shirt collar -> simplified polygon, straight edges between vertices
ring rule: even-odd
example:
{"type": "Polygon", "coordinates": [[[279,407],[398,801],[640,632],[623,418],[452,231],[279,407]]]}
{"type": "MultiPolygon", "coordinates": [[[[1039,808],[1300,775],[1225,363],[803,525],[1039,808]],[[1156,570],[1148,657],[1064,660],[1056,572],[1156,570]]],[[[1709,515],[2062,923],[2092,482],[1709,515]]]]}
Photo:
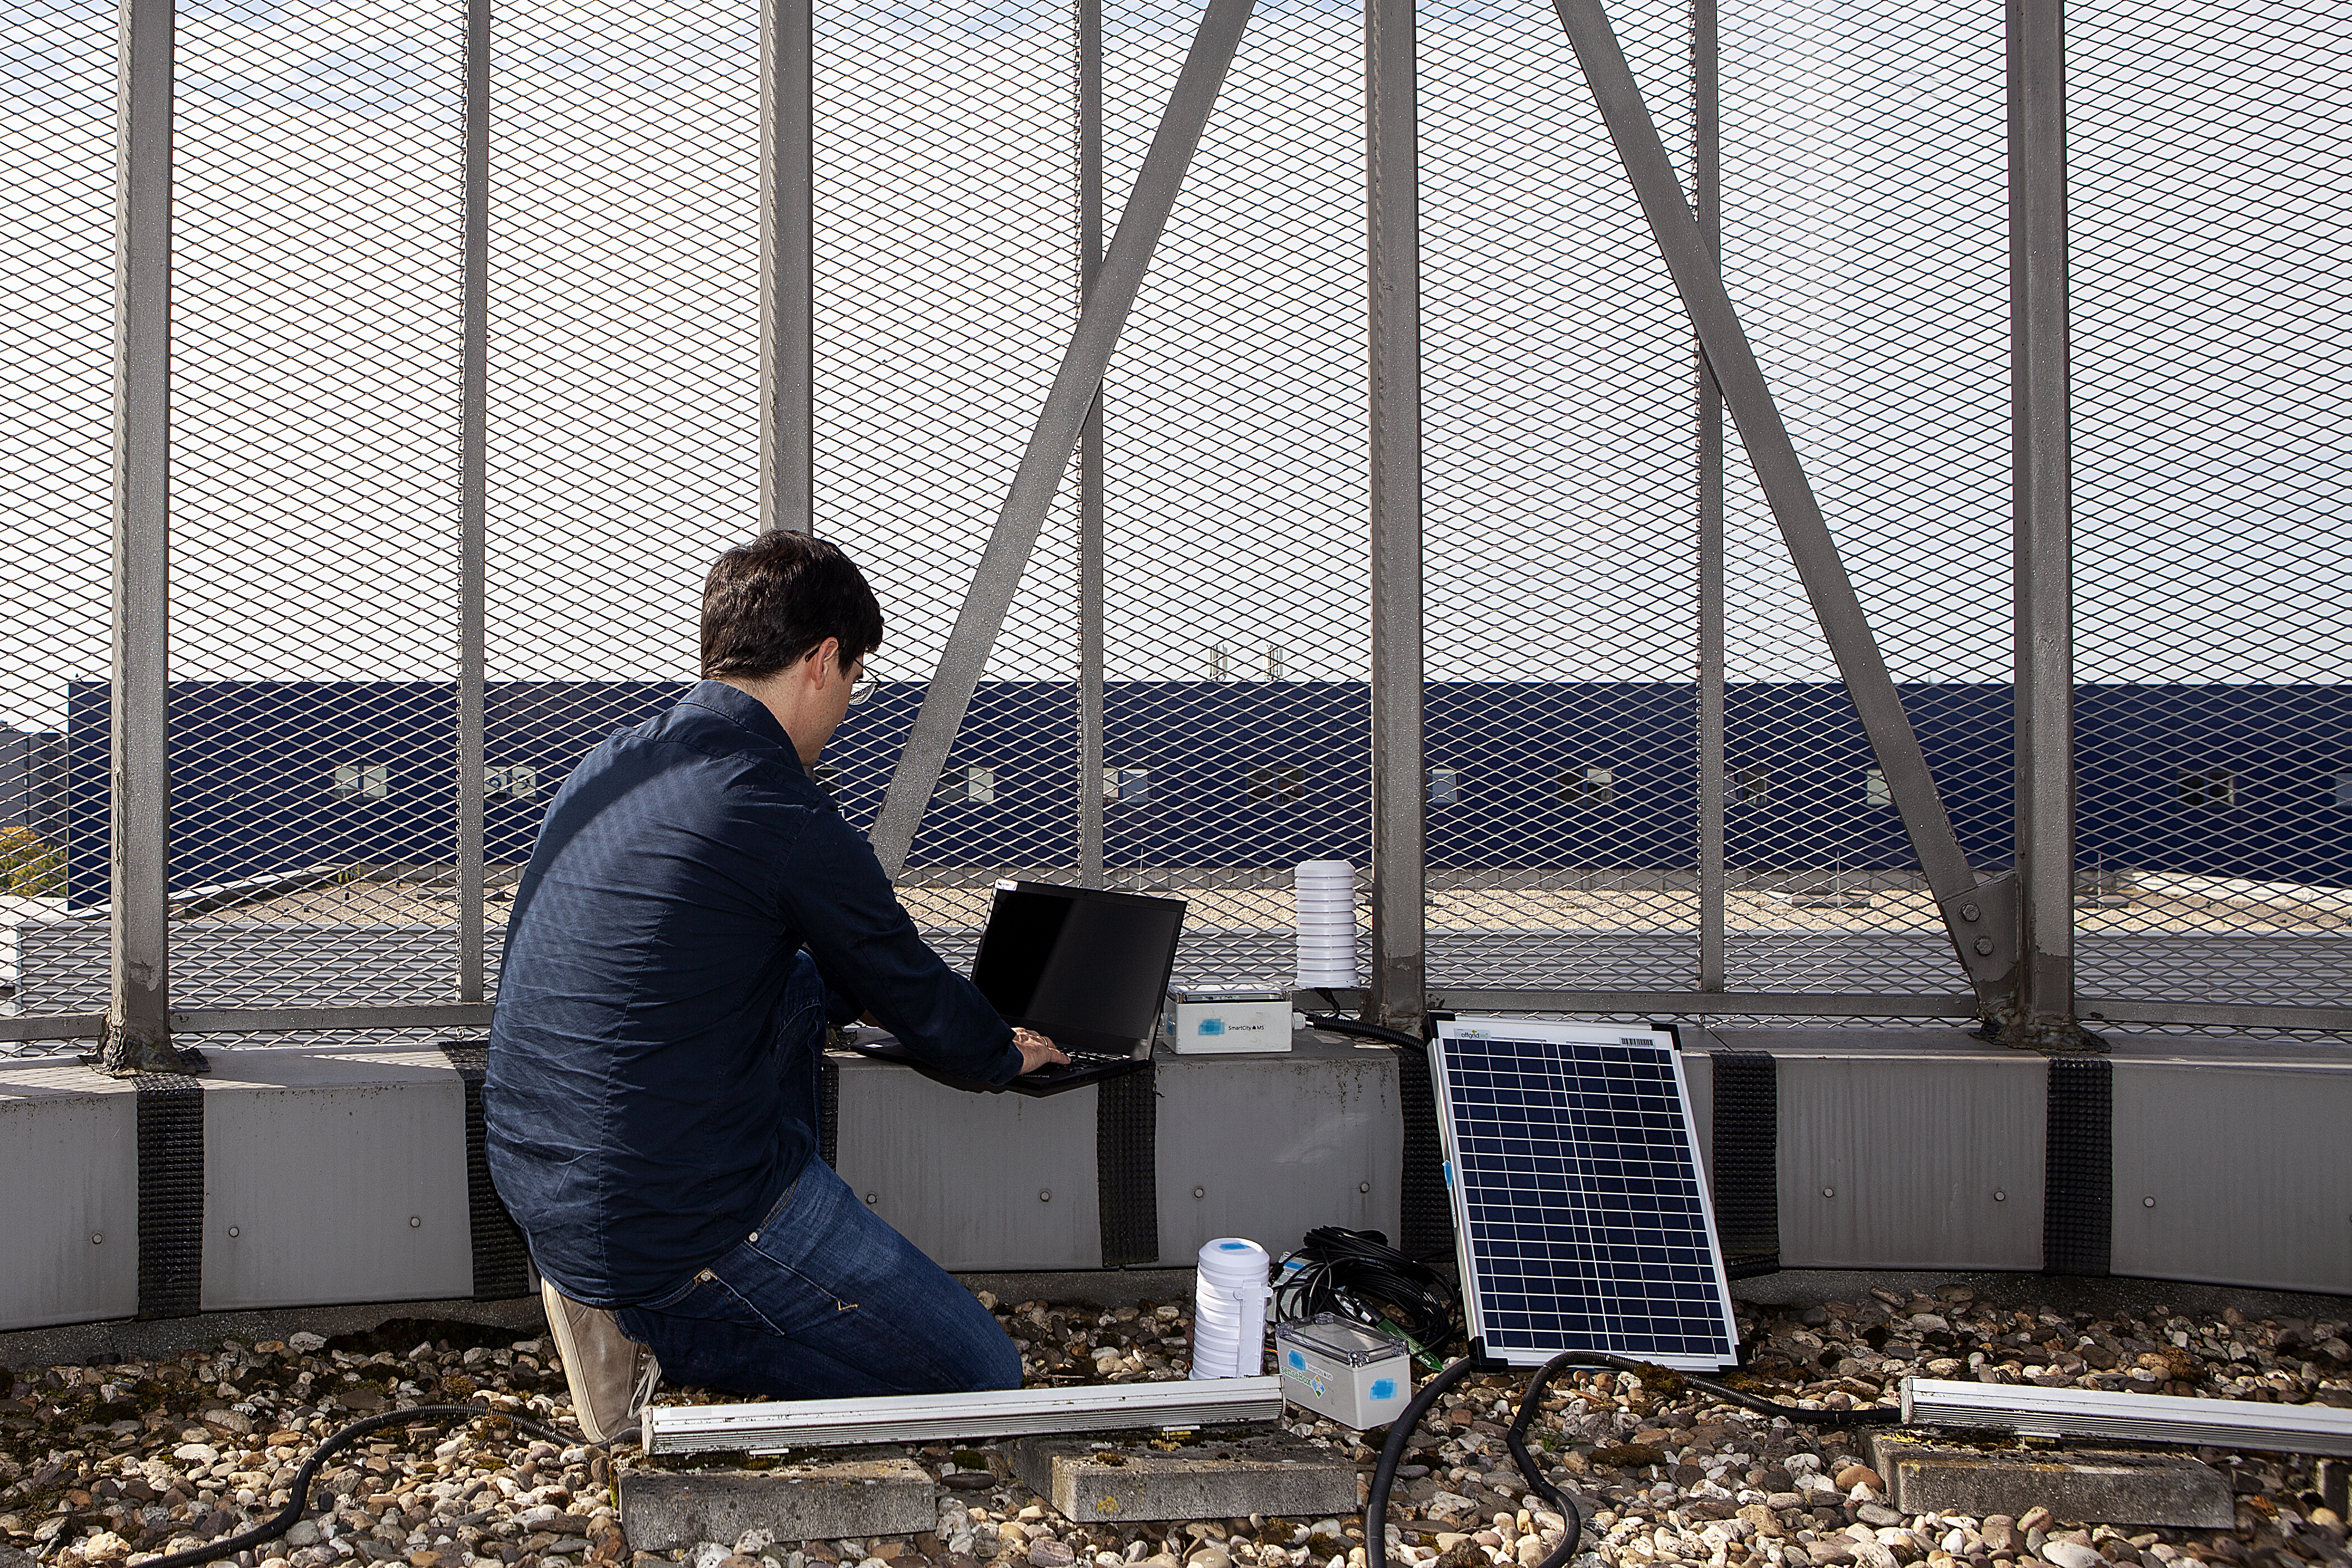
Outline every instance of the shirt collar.
{"type": "Polygon", "coordinates": [[[779,747],[798,770],[800,766],[799,757],[790,736],[765,704],[747,692],[720,680],[702,679],[679,699],[678,707],[691,705],[709,710],[730,720],[757,738],[779,747]]]}

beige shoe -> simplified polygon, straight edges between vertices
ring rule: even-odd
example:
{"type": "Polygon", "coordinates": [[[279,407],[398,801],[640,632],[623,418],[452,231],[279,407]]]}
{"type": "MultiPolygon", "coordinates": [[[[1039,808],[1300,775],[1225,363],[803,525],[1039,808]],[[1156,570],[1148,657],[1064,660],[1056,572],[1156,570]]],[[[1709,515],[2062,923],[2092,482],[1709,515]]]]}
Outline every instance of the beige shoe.
{"type": "Polygon", "coordinates": [[[660,1369],[651,1351],[623,1334],[611,1312],[572,1301],[542,1279],[542,1301],[572,1397],[578,1425],[590,1442],[601,1444],[635,1426],[659,1378],[660,1369]]]}

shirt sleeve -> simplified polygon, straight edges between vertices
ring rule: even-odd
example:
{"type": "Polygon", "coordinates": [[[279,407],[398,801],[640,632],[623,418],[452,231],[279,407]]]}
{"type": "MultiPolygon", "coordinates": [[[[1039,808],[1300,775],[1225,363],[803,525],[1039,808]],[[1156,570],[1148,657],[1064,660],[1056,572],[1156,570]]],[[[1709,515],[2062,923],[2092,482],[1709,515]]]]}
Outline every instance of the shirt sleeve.
{"type": "Polygon", "coordinates": [[[1023,1058],[1009,1027],[967,978],[954,973],[920,938],[868,845],[837,816],[819,813],[785,854],[778,890],[785,918],[803,936],[833,994],[869,1011],[915,1054],[943,1073],[994,1085],[1009,1083],[1022,1070],[1023,1058]]]}

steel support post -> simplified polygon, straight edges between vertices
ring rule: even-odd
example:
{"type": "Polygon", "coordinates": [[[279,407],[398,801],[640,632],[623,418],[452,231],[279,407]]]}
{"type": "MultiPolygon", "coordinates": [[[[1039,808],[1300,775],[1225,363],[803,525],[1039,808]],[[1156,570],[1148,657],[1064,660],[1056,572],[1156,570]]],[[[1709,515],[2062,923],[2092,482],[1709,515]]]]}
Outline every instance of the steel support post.
{"type": "Polygon", "coordinates": [[[763,0],[761,10],[761,529],[810,533],[814,531],[813,199],[813,0],[763,0]]]}
{"type": "MultiPolygon", "coordinates": [[[[1104,886],[1106,842],[1104,442],[1102,397],[1098,386],[1079,436],[1078,618],[1079,622],[1078,721],[1079,881],[1085,887],[1104,886]]],[[[1082,307],[1102,261],[1102,70],[1100,0],[1077,0],[1074,19],[1076,32],[1079,296],[1082,307]]]]}
{"type": "Polygon", "coordinates": [[[1211,0],[1094,280],[933,676],[869,837],[879,861],[894,878],[902,868],[921,818],[1099,391],[1100,384],[1253,8],[1253,0],[1211,0]]]}
{"type": "Polygon", "coordinates": [[[1372,814],[1372,965],[1367,1011],[1369,1020],[1417,1033],[1425,1017],[1425,866],[1426,789],[1423,751],[1422,479],[1418,245],[1417,73],[1414,0],[1366,0],[1368,269],[1372,814]]]}
{"type": "Polygon", "coordinates": [[[461,368],[460,664],[457,685],[457,731],[458,1002],[479,1003],[485,996],[484,831],[486,769],[488,268],[491,47],[491,0],[467,0],[464,113],[464,212],[461,368]]]}
{"type": "Polygon", "coordinates": [[[113,525],[110,853],[111,922],[110,1002],[100,1063],[112,1072],[183,1070],[183,1061],[171,1045],[168,1015],[166,860],[168,853],[167,723],[168,548],[174,12],[173,0],[121,0],[119,16],[116,322],[113,525]]]}
{"type": "Polygon", "coordinates": [[[1554,0],[1555,6],[1708,363],[1900,815],[1925,879],[1937,900],[1960,963],[1988,1015],[2002,1016],[2013,1004],[2015,923],[2004,914],[2014,885],[2004,878],[1979,886],[1949,822],[1933,777],[1763,374],[1600,0],[1554,0]]]}
{"type": "MultiPolygon", "coordinates": [[[[1726,601],[1724,511],[1724,430],[1721,395],[1702,351],[1696,358],[1698,637],[1697,704],[1698,792],[1699,991],[1716,993],[1726,986],[1726,601]]],[[[1720,271],[1720,141],[1717,0],[1692,0],[1695,216],[1712,263],[1720,271]]]]}
{"type": "Polygon", "coordinates": [[[2074,945],[2074,782],[2073,718],[2071,478],[2064,19],[2063,0],[2008,0],[2007,41],[2014,585],[2015,834],[2019,893],[2019,958],[2014,1010],[2002,1029],[2006,1043],[2035,1049],[2081,1049],[2087,1040],[2075,1017],[2074,945]]]}

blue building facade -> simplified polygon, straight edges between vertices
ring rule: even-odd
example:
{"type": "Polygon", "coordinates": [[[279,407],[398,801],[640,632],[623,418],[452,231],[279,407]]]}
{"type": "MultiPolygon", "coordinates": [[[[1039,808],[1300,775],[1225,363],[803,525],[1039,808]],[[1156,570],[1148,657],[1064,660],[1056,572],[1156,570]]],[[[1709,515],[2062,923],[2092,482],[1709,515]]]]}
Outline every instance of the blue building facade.
{"type": "MultiPolygon", "coordinates": [[[[456,858],[456,689],[436,682],[176,682],[171,688],[173,851],[169,880],[175,892],[325,865],[447,865],[456,858]]],[[[2079,855],[2084,866],[2352,887],[2352,687],[2136,685],[2078,689],[2079,855]]],[[[1435,683],[1427,688],[1428,863],[1437,868],[1690,871],[1697,839],[1696,692],[1688,683],[1435,683]]],[[[1272,868],[1326,855],[1367,861],[1370,850],[1369,689],[1360,683],[1132,681],[1107,689],[1107,858],[1112,866],[1272,868]]],[[[1842,686],[1752,683],[1727,691],[1728,863],[1747,870],[1902,870],[1915,866],[1898,816],[1873,784],[1874,758],[1842,686]]],[[[1066,682],[991,682],[981,687],[914,846],[908,868],[1074,865],[1078,733],[1075,687],[1066,682]]],[[[500,682],[488,688],[486,850],[493,866],[524,861],[547,803],[571,767],[606,733],[654,715],[685,688],[681,683],[500,682]]],[[[2011,858],[2011,691],[2003,685],[1921,685],[1900,689],[1963,845],[1978,866],[1999,868],[2011,858]]],[[[69,900],[85,906],[107,897],[108,689],[86,682],[70,688],[66,750],[69,900]]],[[[852,822],[871,822],[920,700],[919,683],[895,683],[853,711],[826,754],[827,782],[852,822]]]]}

